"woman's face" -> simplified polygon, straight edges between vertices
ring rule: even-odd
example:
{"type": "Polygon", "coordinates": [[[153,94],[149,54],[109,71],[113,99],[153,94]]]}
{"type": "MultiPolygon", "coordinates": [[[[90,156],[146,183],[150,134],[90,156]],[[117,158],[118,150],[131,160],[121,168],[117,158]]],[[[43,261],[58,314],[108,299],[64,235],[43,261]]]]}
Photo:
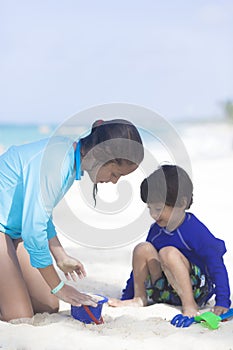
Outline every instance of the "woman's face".
{"type": "Polygon", "coordinates": [[[114,162],[110,162],[100,167],[88,171],[90,177],[93,183],[97,184],[98,183],[106,183],[111,182],[115,185],[117,183],[121,176],[124,176],[129,174],[135,170],[139,167],[135,164],[130,164],[130,165],[126,162],[123,161],[120,165],[114,162]]]}

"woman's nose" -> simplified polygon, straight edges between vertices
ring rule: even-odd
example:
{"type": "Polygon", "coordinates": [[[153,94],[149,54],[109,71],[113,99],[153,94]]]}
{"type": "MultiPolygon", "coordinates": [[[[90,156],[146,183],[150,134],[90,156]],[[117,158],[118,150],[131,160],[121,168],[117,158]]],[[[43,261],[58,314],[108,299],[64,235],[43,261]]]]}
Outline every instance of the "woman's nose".
{"type": "Polygon", "coordinates": [[[116,184],[118,181],[120,177],[119,175],[119,177],[113,176],[115,177],[111,177],[110,181],[114,184],[116,184]]]}

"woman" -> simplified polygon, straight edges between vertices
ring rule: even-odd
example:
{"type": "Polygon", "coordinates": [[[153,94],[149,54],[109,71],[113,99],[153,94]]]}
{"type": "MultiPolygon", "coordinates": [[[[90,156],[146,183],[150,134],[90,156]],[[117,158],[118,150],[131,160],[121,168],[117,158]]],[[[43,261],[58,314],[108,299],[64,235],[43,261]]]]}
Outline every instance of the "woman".
{"type": "Polygon", "coordinates": [[[75,180],[80,180],[85,170],[94,184],[94,200],[97,192],[97,183],[104,182],[117,183],[120,177],[128,174],[137,169],[144,156],[141,138],[135,126],[130,122],[120,119],[108,121],[98,121],[94,123],[90,134],[76,142],[65,137],[59,136],[25,145],[12,147],[0,157],[0,257],[1,261],[0,278],[0,305],[1,319],[7,321],[19,318],[32,317],[35,313],[48,312],[57,312],[59,308],[59,299],[76,306],[83,304],[96,306],[96,302],[88,295],[81,293],[71,286],[64,283],[60,278],[53,265],[52,255],[58,267],[64,272],[67,280],[85,277],[86,273],[83,265],[76,259],[68,256],[58,240],[56,231],[52,221],[52,210],[62,198],[75,180]]]}

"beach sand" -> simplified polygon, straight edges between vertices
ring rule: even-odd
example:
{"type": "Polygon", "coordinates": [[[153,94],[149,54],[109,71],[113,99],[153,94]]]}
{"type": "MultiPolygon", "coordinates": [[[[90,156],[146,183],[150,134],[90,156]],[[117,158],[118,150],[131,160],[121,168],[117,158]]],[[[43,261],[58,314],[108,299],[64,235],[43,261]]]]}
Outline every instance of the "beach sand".
{"type": "MultiPolygon", "coordinates": [[[[169,323],[172,317],[181,312],[179,308],[161,304],[153,305],[142,308],[112,308],[104,304],[102,314],[104,321],[103,325],[84,324],[72,318],[70,314],[70,305],[61,302],[60,312],[56,314],[36,314],[32,320],[18,320],[11,323],[0,322],[0,349],[9,350],[63,350],[84,349],[139,350],[146,348],[195,350],[204,348],[214,350],[228,350],[233,349],[233,319],[226,322],[222,322],[218,330],[210,330],[199,324],[194,324],[187,328],[176,328],[169,323]]],[[[190,210],[205,224],[216,237],[224,239],[227,247],[227,252],[224,257],[225,264],[228,270],[231,288],[233,283],[233,254],[232,203],[233,191],[232,187],[233,171],[233,151],[230,144],[226,144],[225,132],[233,131],[226,125],[222,135],[215,141],[219,144],[207,144],[204,136],[201,144],[200,132],[201,126],[198,130],[193,127],[189,134],[184,138],[191,159],[194,185],[194,202],[190,210]]],[[[100,250],[79,246],[60,234],[59,238],[69,254],[75,256],[84,263],[88,276],[84,279],[73,284],[81,291],[102,294],[108,297],[119,297],[131,270],[131,263],[132,251],[137,242],[131,244],[122,248],[100,250]]],[[[203,311],[209,311],[214,302],[212,299],[203,311]]],[[[208,133],[211,133],[211,126],[208,133]]],[[[207,132],[202,133],[207,136],[207,132]]]]}

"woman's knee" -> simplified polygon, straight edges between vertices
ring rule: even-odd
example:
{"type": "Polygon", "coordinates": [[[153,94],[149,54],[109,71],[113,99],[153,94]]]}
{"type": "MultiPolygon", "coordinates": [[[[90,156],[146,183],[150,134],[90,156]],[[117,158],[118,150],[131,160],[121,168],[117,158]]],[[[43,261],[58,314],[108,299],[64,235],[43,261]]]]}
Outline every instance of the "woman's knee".
{"type": "Polygon", "coordinates": [[[34,313],[31,305],[22,303],[22,304],[18,301],[14,301],[16,302],[6,303],[3,305],[1,305],[1,310],[0,319],[7,322],[12,320],[24,318],[32,318],[34,315],[34,313]]]}
{"type": "Polygon", "coordinates": [[[59,310],[59,299],[57,298],[53,295],[52,295],[45,298],[42,300],[36,300],[32,298],[32,302],[34,311],[34,313],[42,313],[46,312],[50,314],[55,313],[57,313],[59,310]]]}
{"type": "Polygon", "coordinates": [[[51,313],[57,313],[59,310],[59,299],[57,297],[53,297],[55,298],[51,298],[49,301],[48,306],[48,312],[51,313]]]}
{"type": "Polygon", "coordinates": [[[45,312],[48,312],[50,314],[54,313],[58,313],[59,311],[59,303],[58,301],[55,305],[55,303],[51,305],[52,304],[48,305],[47,311],[45,312]]]}
{"type": "Polygon", "coordinates": [[[50,311],[48,312],[53,313],[57,313],[59,310],[59,299],[55,297],[53,301],[52,299],[52,301],[49,306],[50,306],[50,311]]]}

